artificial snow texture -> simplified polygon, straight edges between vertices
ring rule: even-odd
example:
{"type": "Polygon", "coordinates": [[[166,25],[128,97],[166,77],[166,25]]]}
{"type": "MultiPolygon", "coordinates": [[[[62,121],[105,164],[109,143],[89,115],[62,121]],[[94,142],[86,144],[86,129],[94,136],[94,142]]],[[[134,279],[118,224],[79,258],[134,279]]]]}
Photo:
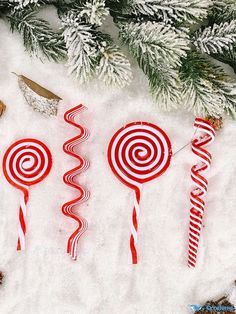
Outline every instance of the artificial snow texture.
{"type": "MultiPolygon", "coordinates": [[[[200,247],[197,268],[193,270],[187,267],[187,253],[189,210],[189,194],[192,184],[190,177],[190,167],[196,160],[189,146],[174,156],[169,169],[160,177],[144,185],[141,202],[141,211],[138,235],[138,265],[128,265],[131,212],[133,207],[133,192],[119,181],[110,170],[106,157],[108,143],[115,131],[130,121],[147,121],[156,124],[165,130],[171,139],[174,152],[190,141],[193,134],[194,115],[182,111],[169,113],[160,112],[148,93],[148,84],[142,72],[133,64],[134,80],[130,86],[122,90],[108,88],[98,81],[82,86],[66,74],[65,66],[30,58],[24,50],[20,36],[11,33],[4,21],[0,20],[0,98],[7,106],[7,111],[0,120],[1,138],[0,162],[9,144],[22,138],[34,137],[46,143],[52,152],[54,161],[52,171],[44,181],[30,188],[30,198],[27,210],[26,252],[16,252],[19,201],[21,192],[13,187],[0,174],[0,269],[5,275],[3,284],[0,288],[0,314],[176,314],[192,313],[190,304],[202,305],[206,300],[222,295],[236,278],[236,198],[235,171],[236,149],[235,142],[236,122],[225,120],[224,126],[209,149],[213,156],[212,168],[206,175],[210,180],[200,247]],[[77,164],[76,160],[62,153],[62,145],[66,140],[76,135],[77,130],[63,121],[63,113],[80,102],[89,108],[81,117],[80,122],[91,131],[91,138],[80,146],[80,153],[90,159],[91,167],[79,177],[79,181],[91,192],[91,197],[87,203],[80,207],[80,214],[89,222],[89,228],[79,242],[79,256],[76,262],[72,261],[66,253],[67,238],[76,228],[77,223],[61,214],[61,205],[78,194],[62,182],[63,173],[77,164]],[[63,98],[57,117],[46,117],[34,111],[26,103],[19,89],[16,77],[11,72],[25,75],[63,98]]],[[[232,301],[236,306],[236,293],[232,301]]]]}

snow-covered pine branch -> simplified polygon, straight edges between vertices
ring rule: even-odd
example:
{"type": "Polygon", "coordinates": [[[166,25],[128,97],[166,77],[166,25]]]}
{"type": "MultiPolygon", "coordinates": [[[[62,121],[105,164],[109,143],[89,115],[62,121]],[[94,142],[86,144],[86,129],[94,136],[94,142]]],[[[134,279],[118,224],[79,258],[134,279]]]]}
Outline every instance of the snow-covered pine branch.
{"type": "Polygon", "coordinates": [[[96,71],[98,78],[104,81],[108,85],[112,85],[120,87],[124,87],[130,83],[132,79],[132,74],[131,67],[130,63],[124,54],[121,52],[119,47],[113,44],[106,44],[106,42],[103,42],[103,46],[101,49],[101,55],[96,71]]]}
{"type": "Polygon", "coordinates": [[[98,57],[98,52],[96,48],[96,39],[93,34],[92,26],[84,23],[80,22],[79,18],[75,17],[73,11],[72,14],[69,14],[62,19],[62,24],[64,28],[64,32],[63,33],[66,45],[68,58],[67,65],[69,69],[69,73],[74,73],[79,82],[83,83],[87,81],[94,75],[96,60],[98,57]]]}
{"type": "Polygon", "coordinates": [[[188,111],[193,111],[195,115],[204,117],[209,115],[210,116],[218,117],[222,115],[226,107],[233,108],[231,97],[231,92],[233,92],[230,84],[226,83],[226,75],[220,68],[214,65],[199,53],[193,51],[188,53],[187,59],[183,60],[183,64],[180,70],[180,77],[182,84],[183,105],[188,111]],[[226,85],[228,87],[227,91],[226,85]]]}
{"type": "Polygon", "coordinates": [[[235,6],[236,2],[235,4],[235,0],[213,0],[213,4],[215,8],[223,10],[221,9],[225,9],[230,7],[233,6],[235,6]]]}
{"type": "Polygon", "coordinates": [[[231,48],[234,43],[235,45],[236,41],[236,20],[232,20],[230,23],[226,22],[219,24],[214,24],[212,27],[210,26],[196,33],[193,43],[197,48],[200,51],[208,54],[213,53],[223,53],[223,50],[227,50],[231,48]]]}
{"type": "Polygon", "coordinates": [[[138,23],[132,23],[125,23],[119,24],[120,31],[120,35],[124,43],[128,45],[129,49],[133,56],[137,59],[139,64],[144,71],[147,64],[153,67],[164,63],[171,67],[175,67],[181,65],[181,58],[186,57],[186,52],[189,48],[189,38],[187,34],[168,25],[162,22],[158,23],[152,22],[138,23]]]}
{"type": "Polygon", "coordinates": [[[62,35],[60,33],[56,33],[51,29],[49,24],[47,21],[37,17],[37,11],[22,9],[24,10],[13,10],[7,17],[10,22],[11,28],[12,31],[17,30],[21,34],[24,41],[24,45],[31,55],[41,57],[42,54],[46,56],[49,60],[58,61],[65,57],[65,47],[62,35]]]}
{"type": "Polygon", "coordinates": [[[94,0],[90,1],[86,1],[83,5],[80,12],[79,13],[80,18],[85,20],[86,22],[92,24],[90,25],[95,25],[99,26],[101,25],[103,21],[109,13],[109,9],[106,7],[105,0],[94,0]]]}
{"type": "Polygon", "coordinates": [[[108,85],[112,84],[121,87],[123,87],[130,83],[132,76],[130,63],[124,54],[121,52],[119,47],[115,45],[111,37],[98,31],[90,24],[86,24],[79,19],[82,18],[73,12],[62,19],[62,23],[65,31],[63,32],[67,48],[68,60],[67,64],[69,69],[69,73],[74,73],[80,83],[85,83],[96,75],[108,85]]]}
{"type": "Polygon", "coordinates": [[[19,8],[23,8],[28,5],[31,4],[36,4],[40,1],[38,0],[9,0],[10,3],[13,3],[17,5],[16,7],[19,8]]]}
{"type": "Polygon", "coordinates": [[[147,75],[149,79],[149,84],[151,93],[156,101],[158,106],[159,107],[164,110],[170,111],[172,109],[176,109],[181,99],[181,87],[179,78],[178,74],[178,70],[171,68],[164,64],[161,64],[156,67],[157,68],[149,69],[147,75]]]}
{"type": "Polygon", "coordinates": [[[207,15],[207,11],[212,4],[212,0],[201,0],[203,1],[195,0],[184,0],[186,1],[180,0],[133,0],[133,12],[136,14],[140,14],[144,15],[155,16],[165,21],[172,19],[179,22],[185,21],[192,22],[198,19],[204,19],[207,15]]]}
{"type": "Polygon", "coordinates": [[[214,85],[218,92],[221,96],[223,100],[224,108],[225,112],[230,115],[234,118],[236,118],[236,83],[231,80],[226,74],[225,75],[221,69],[221,71],[219,70],[221,78],[223,74],[223,79],[217,77],[213,82],[214,85]]]}
{"type": "Polygon", "coordinates": [[[229,22],[234,19],[236,19],[236,1],[234,0],[227,0],[223,1],[215,0],[212,9],[211,15],[213,16],[216,23],[223,22],[229,22]]]}

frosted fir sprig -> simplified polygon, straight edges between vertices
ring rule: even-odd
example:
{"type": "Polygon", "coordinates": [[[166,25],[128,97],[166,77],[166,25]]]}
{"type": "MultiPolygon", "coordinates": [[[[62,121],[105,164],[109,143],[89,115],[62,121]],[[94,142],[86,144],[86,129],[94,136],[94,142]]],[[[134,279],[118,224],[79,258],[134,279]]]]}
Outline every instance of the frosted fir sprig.
{"type": "Polygon", "coordinates": [[[132,78],[132,74],[131,67],[130,63],[126,57],[121,51],[119,47],[115,45],[107,45],[105,41],[102,44],[100,60],[96,69],[96,73],[99,79],[103,81],[108,85],[113,85],[118,86],[122,88],[131,82],[132,78]]]}
{"type": "Polygon", "coordinates": [[[29,5],[30,4],[38,4],[39,0],[11,0],[8,2],[16,4],[16,8],[15,6],[16,9],[21,9],[29,5]]]}
{"type": "Polygon", "coordinates": [[[93,35],[92,26],[80,22],[78,18],[74,18],[73,13],[72,15],[68,14],[62,21],[62,25],[64,26],[64,30],[63,34],[66,45],[67,51],[67,55],[68,59],[67,64],[70,74],[73,73],[80,83],[84,83],[88,81],[93,75],[95,70],[95,63],[98,56],[98,52],[96,49],[96,41],[93,35]]]}
{"type": "Polygon", "coordinates": [[[220,25],[215,24],[200,31],[195,35],[193,43],[198,49],[200,51],[208,54],[213,53],[223,53],[224,50],[228,50],[233,47],[231,46],[236,43],[236,20],[232,20],[230,23],[226,22],[219,24],[220,25]]]}
{"type": "Polygon", "coordinates": [[[79,14],[80,17],[92,25],[96,25],[98,26],[102,25],[102,23],[108,15],[109,13],[109,9],[106,7],[105,0],[93,0],[91,1],[87,1],[82,7],[82,9],[80,13],[79,14]]]}
{"type": "Polygon", "coordinates": [[[24,40],[24,44],[26,48],[32,56],[42,57],[42,55],[46,56],[49,60],[58,61],[64,59],[65,55],[65,47],[63,39],[61,33],[57,33],[53,31],[48,22],[43,19],[39,18],[34,10],[28,10],[24,9],[11,12],[7,17],[11,25],[11,31],[17,30],[22,36],[24,40]]]}
{"type": "Polygon", "coordinates": [[[62,21],[64,28],[63,34],[65,39],[67,50],[68,60],[67,65],[69,69],[69,73],[74,73],[80,83],[84,83],[96,75],[108,85],[114,85],[119,87],[123,87],[131,82],[132,75],[130,63],[124,54],[123,54],[118,46],[114,45],[113,40],[108,35],[100,33],[90,25],[81,22],[79,17],[77,17],[73,14],[69,14],[62,21]]]}
{"type": "Polygon", "coordinates": [[[189,39],[188,35],[184,32],[179,31],[174,28],[170,25],[161,22],[159,23],[152,22],[138,23],[124,23],[119,25],[120,29],[120,36],[125,44],[127,44],[132,55],[138,60],[139,64],[145,72],[145,63],[155,67],[157,65],[161,63],[167,64],[171,67],[175,67],[181,64],[181,58],[186,57],[186,51],[189,50],[189,39]]]}
{"type": "Polygon", "coordinates": [[[160,18],[165,21],[169,21],[172,19],[179,22],[187,21],[191,23],[197,19],[202,19],[207,17],[208,9],[212,4],[212,0],[201,0],[203,1],[195,0],[188,0],[184,1],[180,0],[133,0],[133,11],[135,14],[148,15],[154,17],[160,18]]]}
{"type": "Polygon", "coordinates": [[[235,89],[236,85],[224,72],[220,67],[216,66],[197,52],[189,52],[187,58],[183,61],[183,65],[180,69],[180,76],[182,87],[182,102],[184,107],[189,111],[193,111],[196,116],[211,116],[218,117],[222,115],[224,111],[225,111],[235,117],[236,107],[235,89]]]}
{"type": "Polygon", "coordinates": [[[181,86],[179,77],[178,70],[171,68],[164,64],[161,64],[156,67],[158,68],[149,69],[148,74],[150,90],[152,95],[156,101],[159,108],[166,111],[170,111],[177,108],[181,100],[181,86]]]}

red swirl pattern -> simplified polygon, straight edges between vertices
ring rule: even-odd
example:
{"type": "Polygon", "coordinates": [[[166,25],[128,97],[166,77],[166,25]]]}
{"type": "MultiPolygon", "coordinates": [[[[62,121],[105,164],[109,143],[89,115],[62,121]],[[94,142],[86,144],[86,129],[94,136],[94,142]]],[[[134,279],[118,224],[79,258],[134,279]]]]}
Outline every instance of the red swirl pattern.
{"type": "Polygon", "coordinates": [[[28,187],[32,185],[36,184],[43,180],[49,173],[51,169],[52,163],[52,158],[51,154],[49,150],[45,144],[35,139],[23,139],[16,142],[9,147],[4,156],[3,161],[3,171],[6,178],[10,184],[21,190],[23,194],[20,200],[19,217],[18,239],[17,244],[17,250],[21,250],[25,249],[26,221],[26,207],[29,197],[29,191],[28,187]]]}
{"type": "Polygon", "coordinates": [[[66,203],[62,207],[62,211],[64,215],[73,219],[78,223],[78,227],[71,235],[68,240],[67,248],[67,252],[73,260],[77,260],[77,247],[79,239],[86,230],[88,226],[87,221],[76,213],[75,209],[84,202],[88,200],[90,193],[81,186],[77,184],[75,179],[77,175],[88,169],[89,165],[89,162],[77,153],[77,146],[81,143],[88,139],[89,135],[89,131],[85,128],[80,125],[75,121],[77,116],[83,111],[87,109],[86,107],[81,104],[67,111],[64,115],[64,120],[68,123],[76,127],[80,131],[79,135],[71,139],[64,143],[63,148],[64,152],[78,160],[79,164],[78,166],[65,173],[63,177],[64,183],[78,190],[80,196],[66,203]]]}
{"type": "Polygon", "coordinates": [[[193,269],[196,266],[197,256],[204,212],[205,207],[205,203],[203,199],[207,192],[208,185],[208,181],[203,175],[210,167],[212,159],[211,155],[205,148],[206,146],[211,144],[214,140],[215,136],[215,131],[213,127],[209,121],[200,118],[196,118],[195,121],[194,126],[197,130],[201,132],[201,135],[196,138],[192,142],[192,150],[199,160],[199,163],[195,164],[191,169],[191,178],[195,185],[194,189],[190,192],[190,200],[192,208],[190,210],[189,238],[188,261],[188,266],[193,269]]]}
{"type": "Polygon", "coordinates": [[[165,132],[157,126],[153,124],[145,122],[133,122],[118,130],[112,138],[109,145],[107,154],[109,165],[116,176],[125,184],[130,188],[134,190],[134,206],[132,215],[130,244],[130,259],[133,264],[137,264],[138,260],[136,247],[137,243],[138,222],[140,210],[139,206],[141,195],[141,191],[143,183],[147,182],[159,176],[166,171],[169,166],[171,157],[171,144],[169,139],[165,132]]]}

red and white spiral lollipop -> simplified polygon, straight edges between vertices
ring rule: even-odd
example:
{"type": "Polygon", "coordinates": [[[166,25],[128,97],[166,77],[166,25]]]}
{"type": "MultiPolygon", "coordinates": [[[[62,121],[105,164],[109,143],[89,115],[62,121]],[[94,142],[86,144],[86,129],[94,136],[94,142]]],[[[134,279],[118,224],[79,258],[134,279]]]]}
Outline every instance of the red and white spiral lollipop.
{"type": "Polygon", "coordinates": [[[49,173],[52,165],[52,157],[50,152],[46,145],[39,141],[35,139],[23,139],[16,142],[9,147],[6,152],[3,159],[3,171],[5,176],[9,183],[24,192],[20,201],[19,217],[18,240],[17,246],[17,250],[25,250],[25,245],[26,223],[25,221],[26,215],[26,205],[28,201],[29,197],[29,186],[36,184],[43,180],[49,173]]]}
{"type": "Polygon", "coordinates": [[[171,144],[169,139],[165,132],[157,126],[153,124],[145,122],[133,122],[118,130],[111,139],[108,149],[108,159],[111,169],[122,182],[134,190],[135,194],[134,206],[132,218],[130,244],[131,259],[133,264],[137,264],[137,249],[136,251],[137,239],[138,221],[140,209],[139,204],[140,202],[141,190],[143,183],[147,182],[159,176],[166,171],[170,163],[171,155],[171,144]]]}

